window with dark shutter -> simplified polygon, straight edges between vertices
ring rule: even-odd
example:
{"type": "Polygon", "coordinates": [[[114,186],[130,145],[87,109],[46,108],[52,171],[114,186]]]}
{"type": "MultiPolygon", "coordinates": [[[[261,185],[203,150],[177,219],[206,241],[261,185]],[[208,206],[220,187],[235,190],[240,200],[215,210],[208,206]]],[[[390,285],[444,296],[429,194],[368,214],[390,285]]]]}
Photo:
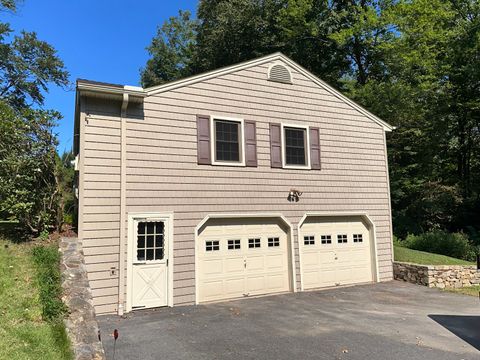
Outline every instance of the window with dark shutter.
{"type": "Polygon", "coordinates": [[[300,128],[284,127],[285,147],[285,165],[303,166],[307,165],[306,138],[306,129],[300,128]]]}
{"type": "Polygon", "coordinates": [[[240,162],[240,123],[234,121],[220,120],[214,119],[215,139],[215,161],[232,162],[240,162]]]}

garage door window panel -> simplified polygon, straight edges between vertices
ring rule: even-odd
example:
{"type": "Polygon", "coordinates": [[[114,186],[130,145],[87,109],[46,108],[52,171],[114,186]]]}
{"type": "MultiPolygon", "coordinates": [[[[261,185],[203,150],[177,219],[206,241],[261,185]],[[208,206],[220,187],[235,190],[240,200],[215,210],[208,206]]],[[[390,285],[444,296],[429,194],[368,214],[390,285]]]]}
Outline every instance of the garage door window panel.
{"type": "Polygon", "coordinates": [[[321,244],[324,245],[331,244],[332,242],[331,235],[321,235],[321,244]]]}
{"type": "Polygon", "coordinates": [[[363,241],[363,234],[353,234],[353,242],[356,243],[362,243],[363,241]]]}
{"type": "Polygon", "coordinates": [[[213,240],[211,241],[206,241],[206,251],[219,251],[220,249],[220,242],[217,240],[213,240]]]}
{"type": "Polygon", "coordinates": [[[315,243],[315,237],[312,235],[308,235],[310,236],[304,236],[304,245],[314,245],[315,243]]]}
{"type": "Polygon", "coordinates": [[[261,246],[261,239],[259,238],[250,238],[252,239],[248,239],[248,247],[251,248],[260,248],[261,246]]]}
{"type": "Polygon", "coordinates": [[[241,243],[239,239],[235,239],[237,240],[228,240],[228,245],[227,243],[228,250],[236,250],[241,248],[241,243]]]}
{"type": "Polygon", "coordinates": [[[269,237],[268,240],[268,247],[279,247],[280,245],[280,241],[279,237],[269,237]]]}
{"type": "Polygon", "coordinates": [[[348,242],[348,239],[346,234],[341,234],[337,235],[337,241],[339,244],[343,244],[348,242]]]}

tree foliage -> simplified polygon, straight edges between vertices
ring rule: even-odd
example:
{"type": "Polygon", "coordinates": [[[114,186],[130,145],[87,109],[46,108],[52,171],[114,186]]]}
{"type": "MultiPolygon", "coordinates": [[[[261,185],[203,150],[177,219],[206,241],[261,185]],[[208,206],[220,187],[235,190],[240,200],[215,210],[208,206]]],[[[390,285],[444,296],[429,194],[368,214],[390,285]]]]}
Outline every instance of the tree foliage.
{"type": "Polygon", "coordinates": [[[55,222],[58,198],[55,169],[56,147],[57,141],[52,131],[56,121],[61,116],[53,111],[46,111],[27,109],[19,113],[2,101],[0,107],[0,217],[18,220],[21,224],[26,226],[33,232],[37,233],[55,222]]]}
{"type": "Polygon", "coordinates": [[[16,109],[26,108],[34,104],[43,105],[44,101],[44,93],[48,91],[49,84],[54,84],[60,86],[64,86],[68,84],[68,74],[64,69],[64,64],[58,57],[54,48],[47,43],[38,39],[36,33],[22,31],[20,35],[15,35],[10,42],[12,31],[8,24],[4,24],[0,23],[0,98],[16,109]]]}
{"type": "Polygon", "coordinates": [[[228,65],[274,52],[281,51],[397,128],[388,138],[394,232],[403,238],[408,233],[419,233],[435,229],[457,230],[464,229],[478,233],[480,225],[480,85],[480,3],[475,0],[218,0],[201,0],[198,6],[197,19],[187,18],[181,13],[179,18],[169,20],[164,29],[176,24],[174,32],[163,31],[158,33],[149,49],[154,62],[149,61],[149,72],[143,71],[142,82],[151,85],[228,65]],[[178,51],[176,37],[188,44],[188,51],[178,51]],[[169,73],[159,80],[149,74],[155,71],[169,73]],[[177,63],[181,71],[166,71],[177,63]],[[153,46],[160,41],[164,46],[153,46]],[[172,51],[177,57],[168,56],[172,51]]]}
{"type": "MultiPolygon", "coordinates": [[[[68,82],[68,74],[62,62],[51,45],[38,39],[35,33],[22,31],[19,35],[15,35],[8,24],[0,22],[0,219],[18,220],[22,226],[37,234],[58,224],[59,205],[62,199],[60,182],[63,169],[59,165],[59,160],[56,152],[57,140],[54,129],[61,116],[57,111],[43,109],[44,97],[50,85],[65,86],[68,82]]],[[[0,10],[15,11],[18,2],[13,0],[1,0],[0,10]]]]}
{"type": "Polygon", "coordinates": [[[145,68],[141,70],[141,81],[143,86],[147,87],[160,84],[165,82],[187,76],[191,73],[190,65],[192,60],[195,41],[195,31],[196,21],[192,20],[190,12],[186,11],[180,11],[178,17],[172,17],[157,29],[157,34],[153,39],[151,44],[147,49],[151,57],[147,62],[145,68]]]}

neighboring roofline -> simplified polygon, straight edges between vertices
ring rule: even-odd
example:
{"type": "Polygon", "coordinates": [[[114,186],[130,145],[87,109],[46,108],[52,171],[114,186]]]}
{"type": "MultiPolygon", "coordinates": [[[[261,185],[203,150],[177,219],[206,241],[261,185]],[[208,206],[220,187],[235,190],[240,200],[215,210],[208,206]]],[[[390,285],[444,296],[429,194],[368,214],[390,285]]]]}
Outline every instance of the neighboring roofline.
{"type": "Polygon", "coordinates": [[[155,86],[144,89],[145,93],[149,96],[171,90],[181,87],[227,74],[272,61],[280,59],[308,78],[325,90],[341,100],[345,102],[364,115],[382,127],[384,130],[390,132],[396,128],[389,124],[348,98],[337,90],[323,81],[313,74],[280,52],[278,52],[255,59],[225,67],[197,75],[155,86]]]}

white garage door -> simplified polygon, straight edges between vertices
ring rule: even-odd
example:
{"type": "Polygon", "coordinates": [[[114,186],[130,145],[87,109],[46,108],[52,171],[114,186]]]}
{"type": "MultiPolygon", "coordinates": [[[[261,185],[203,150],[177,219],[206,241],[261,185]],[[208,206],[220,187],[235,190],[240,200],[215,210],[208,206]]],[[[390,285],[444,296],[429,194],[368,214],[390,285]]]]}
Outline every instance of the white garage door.
{"type": "Polygon", "coordinates": [[[203,302],[289,291],[289,254],[288,237],[286,231],[274,221],[266,221],[258,223],[248,223],[229,220],[215,219],[214,223],[205,226],[198,239],[197,249],[198,259],[198,302],[203,302]]]}
{"type": "Polygon", "coordinates": [[[301,253],[303,289],[308,289],[368,282],[373,280],[371,243],[368,225],[362,218],[357,217],[327,218],[313,217],[307,219],[301,228],[300,249],[301,253]]]}

